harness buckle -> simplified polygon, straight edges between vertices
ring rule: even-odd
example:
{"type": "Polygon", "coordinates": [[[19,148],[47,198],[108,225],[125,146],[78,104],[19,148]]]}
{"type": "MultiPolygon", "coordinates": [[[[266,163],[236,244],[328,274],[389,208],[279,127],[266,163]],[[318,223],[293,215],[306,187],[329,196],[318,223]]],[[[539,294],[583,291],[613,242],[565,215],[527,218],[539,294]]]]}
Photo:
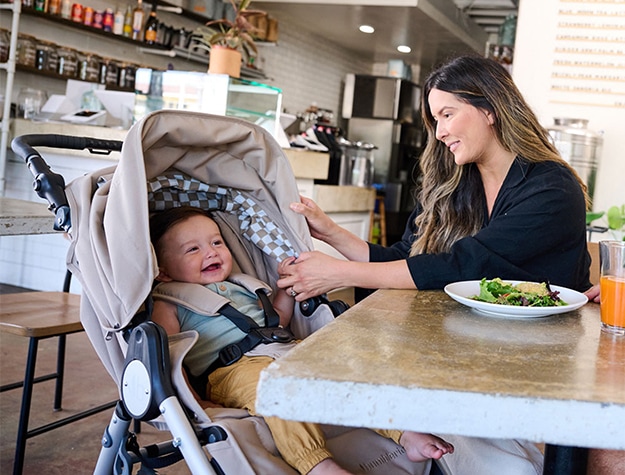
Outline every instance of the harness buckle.
{"type": "Polygon", "coordinates": [[[228,366],[240,360],[243,355],[243,353],[237,344],[230,344],[222,349],[219,353],[219,359],[223,366],[228,366]]]}
{"type": "Polygon", "coordinates": [[[294,340],[295,338],[293,334],[288,330],[281,327],[274,327],[272,328],[263,327],[252,330],[255,332],[261,337],[263,343],[286,343],[294,340]]]}

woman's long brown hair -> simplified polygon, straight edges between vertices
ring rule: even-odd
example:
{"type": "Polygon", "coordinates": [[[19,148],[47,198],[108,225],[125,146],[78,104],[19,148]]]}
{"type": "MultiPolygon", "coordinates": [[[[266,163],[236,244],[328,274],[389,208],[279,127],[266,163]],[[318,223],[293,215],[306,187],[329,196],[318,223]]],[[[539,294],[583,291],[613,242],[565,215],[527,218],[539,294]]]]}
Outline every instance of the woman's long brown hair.
{"type": "Polygon", "coordinates": [[[476,234],[482,227],[484,220],[484,193],[480,175],[475,164],[456,165],[452,154],[443,143],[436,139],[436,123],[429,108],[428,98],[432,88],[453,94],[458,98],[475,107],[492,113],[495,118],[494,129],[495,137],[505,149],[531,162],[555,161],[570,169],[579,182],[589,204],[587,188],[575,170],[562,158],[550,139],[548,131],[541,126],[537,118],[518,90],[507,70],[495,61],[479,56],[462,56],[452,60],[430,74],[425,82],[422,97],[422,117],[429,137],[420,162],[423,183],[417,198],[423,209],[416,219],[417,235],[411,249],[411,254],[447,252],[456,241],[464,237],[476,234]]]}

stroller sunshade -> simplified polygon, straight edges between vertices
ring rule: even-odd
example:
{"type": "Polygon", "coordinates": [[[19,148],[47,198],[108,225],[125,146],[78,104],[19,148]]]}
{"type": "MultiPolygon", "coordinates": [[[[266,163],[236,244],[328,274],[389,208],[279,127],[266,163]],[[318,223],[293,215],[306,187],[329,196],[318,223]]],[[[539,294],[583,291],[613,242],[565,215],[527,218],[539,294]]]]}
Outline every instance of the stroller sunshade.
{"type": "Polygon", "coordinates": [[[279,262],[288,257],[297,256],[296,252],[283,231],[272,221],[264,210],[250,197],[245,197],[237,190],[229,189],[214,185],[209,185],[178,172],[172,172],[157,177],[148,183],[148,205],[151,212],[164,210],[187,205],[210,211],[222,211],[234,214],[238,217],[240,229],[243,236],[259,248],[263,253],[274,258],[279,262]]]}

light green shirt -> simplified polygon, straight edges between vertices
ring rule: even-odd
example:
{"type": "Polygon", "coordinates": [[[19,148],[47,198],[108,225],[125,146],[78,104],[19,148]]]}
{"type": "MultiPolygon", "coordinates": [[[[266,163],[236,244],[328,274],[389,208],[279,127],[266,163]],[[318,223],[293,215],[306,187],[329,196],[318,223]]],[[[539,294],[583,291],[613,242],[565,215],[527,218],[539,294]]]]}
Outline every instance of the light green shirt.
{"type": "MultiPolygon", "coordinates": [[[[208,316],[200,315],[178,304],[177,313],[181,331],[194,330],[200,334],[197,342],[185,357],[184,362],[195,377],[201,374],[217,359],[220,350],[229,345],[238,342],[247,335],[226,317],[220,315],[214,316],[208,316]]],[[[263,310],[255,294],[240,286],[231,282],[226,281],[205,285],[205,287],[229,299],[232,306],[242,313],[250,317],[260,326],[264,326],[265,319],[263,310]]]]}

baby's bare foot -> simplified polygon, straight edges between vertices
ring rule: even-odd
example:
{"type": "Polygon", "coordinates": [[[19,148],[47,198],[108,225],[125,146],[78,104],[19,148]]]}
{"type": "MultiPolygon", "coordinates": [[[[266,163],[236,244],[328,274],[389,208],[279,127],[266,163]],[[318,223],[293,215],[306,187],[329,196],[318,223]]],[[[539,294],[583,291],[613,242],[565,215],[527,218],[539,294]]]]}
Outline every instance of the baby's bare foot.
{"type": "Polygon", "coordinates": [[[405,449],[409,460],[415,462],[419,462],[431,459],[439,459],[444,455],[448,453],[453,453],[454,449],[453,445],[434,435],[407,431],[403,433],[400,442],[405,449]]]}

